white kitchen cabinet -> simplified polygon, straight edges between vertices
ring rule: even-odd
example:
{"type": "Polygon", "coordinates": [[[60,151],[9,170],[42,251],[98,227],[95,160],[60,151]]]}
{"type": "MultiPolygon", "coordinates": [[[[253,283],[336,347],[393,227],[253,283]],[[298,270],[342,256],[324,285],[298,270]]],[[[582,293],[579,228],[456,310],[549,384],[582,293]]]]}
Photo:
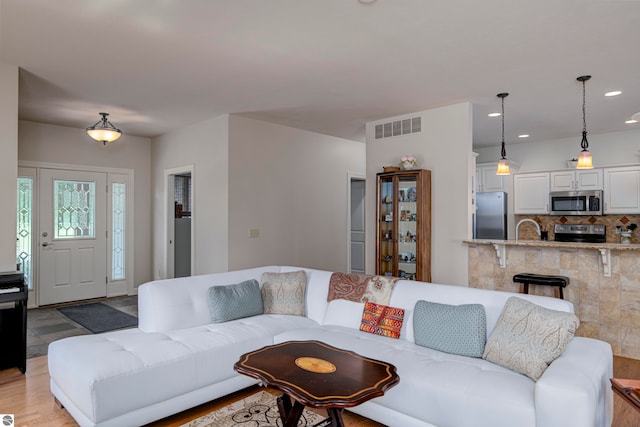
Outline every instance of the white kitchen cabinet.
{"type": "Polygon", "coordinates": [[[603,172],[604,180],[604,189],[603,193],[604,203],[604,214],[636,214],[640,213],[640,166],[631,166],[627,167],[622,167],[604,168],[603,172]]]}
{"type": "Polygon", "coordinates": [[[590,190],[603,190],[603,171],[600,167],[596,169],[579,170],[555,171],[550,173],[550,191],[567,191],[590,190]]]}
{"type": "Polygon", "coordinates": [[[514,214],[549,214],[550,172],[538,172],[536,173],[521,173],[513,175],[514,183],[514,214]]]}
{"type": "Polygon", "coordinates": [[[507,185],[506,176],[502,175],[496,175],[497,163],[489,163],[487,164],[478,164],[476,168],[476,188],[477,192],[507,191],[507,185]]]}

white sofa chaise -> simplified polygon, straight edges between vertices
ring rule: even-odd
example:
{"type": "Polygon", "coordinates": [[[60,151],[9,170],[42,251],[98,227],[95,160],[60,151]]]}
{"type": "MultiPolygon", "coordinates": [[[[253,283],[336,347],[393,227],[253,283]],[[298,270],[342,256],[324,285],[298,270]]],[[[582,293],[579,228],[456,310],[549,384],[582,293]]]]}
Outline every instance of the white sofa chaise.
{"type": "Polygon", "coordinates": [[[242,354],[270,344],[293,340],[316,340],[395,364],[401,381],[383,395],[350,410],[389,426],[584,427],[611,426],[613,411],[613,396],[609,384],[612,373],[612,352],[609,343],[575,336],[537,381],[483,359],[445,353],[415,344],[411,317],[416,301],[423,300],[453,305],[482,304],[486,312],[487,336],[491,334],[508,297],[516,296],[552,310],[572,312],[574,307],[567,300],[401,280],[394,287],[389,305],[405,309],[405,320],[399,340],[359,331],[363,304],[342,300],[326,301],[332,272],[306,269],[305,316],[264,314],[221,323],[211,323],[207,297],[208,288],[214,285],[226,285],[254,279],[260,283],[263,272],[292,272],[302,268],[270,266],[231,272],[149,282],[139,287],[139,328],[67,338],[52,343],[49,348],[49,367],[51,392],[81,426],[140,426],[255,384],[255,380],[236,373],[232,367],[242,354]]]}

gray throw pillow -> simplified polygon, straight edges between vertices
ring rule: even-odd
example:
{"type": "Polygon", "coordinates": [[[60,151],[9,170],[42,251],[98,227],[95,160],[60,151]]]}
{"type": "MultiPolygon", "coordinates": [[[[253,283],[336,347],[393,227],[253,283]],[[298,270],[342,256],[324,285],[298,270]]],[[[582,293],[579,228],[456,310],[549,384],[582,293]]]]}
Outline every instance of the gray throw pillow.
{"type": "Polygon", "coordinates": [[[413,315],[415,343],[419,345],[448,353],[479,358],[483,356],[486,339],[486,314],[484,308],[481,304],[449,305],[421,300],[416,303],[413,315]]]}
{"type": "Polygon", "coordinates": [[[255,280],[248,280],[238,284],[218,286],[213,286],[208,289],[208,305],[212,323],[220,323],[236,319],[258,315],[263,313],[263,303],[259,283],[255,280]]]}
{"type": "Polygon", "coordinates": [[[579,320],[575,314],[545,308],[520,298],[510,297],[507,301],[492,333],[487,342],[484,355],[484,359],[525,375],[537,381],[552,361],[562,354],[568,343],[572,339],[579,324],[579,320]]]}
{"type": "Polygon", "coordinates": [[[281,273],[263,273],[262,278],[262,297],[264,304],[264,314],[283,314],[304,316],[306,281],[306,274],[304,270],[281,273]]]}

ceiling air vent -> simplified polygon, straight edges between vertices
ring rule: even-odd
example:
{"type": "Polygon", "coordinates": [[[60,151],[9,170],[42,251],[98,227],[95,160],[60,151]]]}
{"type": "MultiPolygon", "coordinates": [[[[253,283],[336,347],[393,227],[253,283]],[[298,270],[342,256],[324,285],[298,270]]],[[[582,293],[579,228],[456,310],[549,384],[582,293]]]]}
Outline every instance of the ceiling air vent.
{"type": "Polygon", "coordinates": [[[400,120],[376,125],[375,128],[375,139],[387,138],[400,135],[404,135],[412,133],[421,132],[421,117],[419,116],[413,118],[400,120]]]}

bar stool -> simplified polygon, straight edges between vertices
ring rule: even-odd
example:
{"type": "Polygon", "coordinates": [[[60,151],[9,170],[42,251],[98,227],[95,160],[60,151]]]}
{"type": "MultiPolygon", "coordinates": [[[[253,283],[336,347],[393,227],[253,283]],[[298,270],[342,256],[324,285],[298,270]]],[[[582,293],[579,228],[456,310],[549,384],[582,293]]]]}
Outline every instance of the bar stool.
{"type": "Polygon", "coordinates": [[[529,294],[529,285],[535,285],[554,286],[554,296],[557,298],[564,299],[563,294],[563,288],[569,284],[570,280],[567,276],[542,275],[540,274],[522,273],[513,276],[513,283],[521,283],[520,289],[520,293],[529,294]]]}

